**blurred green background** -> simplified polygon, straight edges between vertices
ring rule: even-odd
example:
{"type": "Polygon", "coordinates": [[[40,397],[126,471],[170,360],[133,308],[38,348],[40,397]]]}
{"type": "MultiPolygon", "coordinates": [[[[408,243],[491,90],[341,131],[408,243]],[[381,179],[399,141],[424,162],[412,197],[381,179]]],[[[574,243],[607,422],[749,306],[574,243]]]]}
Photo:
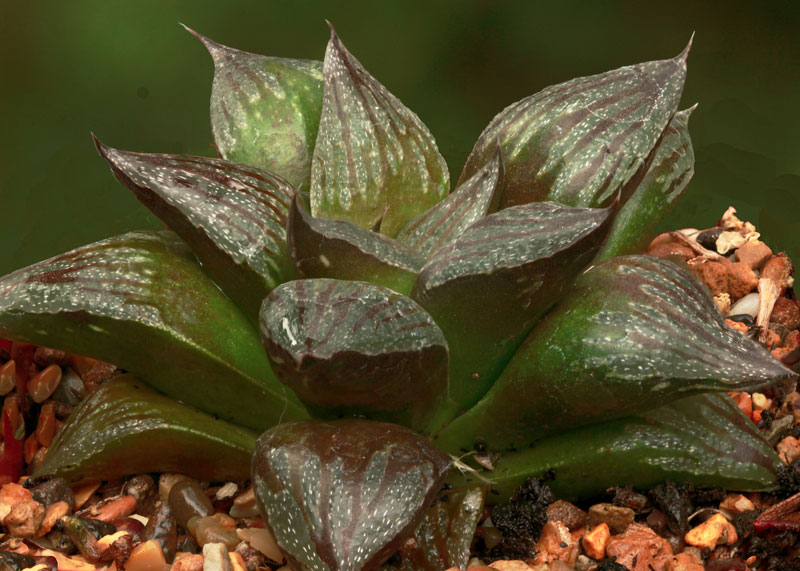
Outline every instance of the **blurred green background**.
{"type": "Polygon", "coordinates": [[[332,20],[344,42],[368,70],[421,117],[433,132],[455,178],[481,129],[506,105],[551,84],[637,62],[674,56],[696,30],[682,106],[701,103],[689,123],[697,155],[696,175],[679,207],[662,224],[662,228],[713,225],[729,203],[737,206],[742,217],[755,223],[769,243],[800,261],[800,19],[795,3],[574,2],[407,1],[399,2],[154,1],[119,2],[78,0],[67,2],[3,2],[0,6],[0,115],[3,149],[0,155],[0,274],[74,247],[123,231],[161,226],[110,173],[91,145],[90,130],[111,146],[141,151],[214,155],[207,113],[213,66],[203,46],[176,24],[180,21],[218,41],[245,50],[276,56],[322,59],[329,33],[323,19],[332,20]]]}

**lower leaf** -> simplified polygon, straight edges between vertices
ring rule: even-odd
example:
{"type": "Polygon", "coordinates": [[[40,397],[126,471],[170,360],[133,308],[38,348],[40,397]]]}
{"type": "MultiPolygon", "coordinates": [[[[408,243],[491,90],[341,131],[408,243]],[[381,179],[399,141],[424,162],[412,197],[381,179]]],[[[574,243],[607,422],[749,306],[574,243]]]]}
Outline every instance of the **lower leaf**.
{"type": "Polygon", "coordinates": [[[451,463],[449,457],[413,431],[396,425],[362,420],[342,420],[333,422],[305,421],[282,424],[267,431],[259,438],[253,460],[252,479],[260,510],[293,570],[373,570],[389,557],[416,528],[443,482],[451,463]]]}
{"type": "Polygon", "coordinates": [[[177,472],[205,480],[243,480],[249,476],[250,459],[257,435],[246,429],[215,418],[203,412],[163,396],[132,376],[123,375],[108,382],[77,406],[50,446],[43,463],[33,474],[34,478],[47,475],[62,477],[71,482],[110,480],[137,473],[158,472],[177,472]]]}
{"type": "MultiPolygon", "coordinates": [[[[587,499],[616,484],[644,489],[666,480],[703,487],[718,487],[741,491],[765,491],[777,488],[776,472],[782,463],[748,417],[744,415],[727,395],[701,393],[635,416],[577,429],[539,442],[529,449],[505,454],[496,465],[494,472],[482,474],[491,480],[493,492],[489,497],[493,502],[506,501],[517,487],[529,477],[540,477],[552,469],[556,477],[547,483],[557,496],[571,500],[587,499]]],[[[454,472],[448,481],[454,488],[478,482],[476,474],[454,472]]]]}

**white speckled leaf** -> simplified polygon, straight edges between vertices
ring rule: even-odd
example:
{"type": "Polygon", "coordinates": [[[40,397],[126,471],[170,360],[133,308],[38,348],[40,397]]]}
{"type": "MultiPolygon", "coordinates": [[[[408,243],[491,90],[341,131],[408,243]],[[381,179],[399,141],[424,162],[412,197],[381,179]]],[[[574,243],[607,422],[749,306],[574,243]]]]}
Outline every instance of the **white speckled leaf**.
{"type": "Polygon", "coordinates": [[[240,311],[201,270],[185,243],[172,233],[135,232],[103,240],[19,270],[0,278],[0,337],[24,341],[110,362],[138,376],[165,394],[240,425],[260,430],[287,418],[305,418],[305,410],[273,374],[257,333],[240,311]]]}
{"type": "Polygon", "coordinates": [[[247,479],[257,434],[245,428],[231,424],[159,393],[128,374],[115,377],[78,404],[49,446],[44,461],[36,470],[34,478],[46,475],[64,478],[71,483],[124,478],[133,474],[153,472],[177,472],[197,478],[217,481],[247,479]]]}
{"type": "Polygon", "coordinates": [[[276,286],[295,277],[294,265],[288,253],[285,236],[289,206],[295,191],[287,181],[269,172],[242,164],[220,159],[130,152],[113,149],[95,139],[98,151],[108,162],[113,173],[146,206],[189,244],[205,268],[223,289],[245,312],[248,318],[255,322],[262,299],[276,286]]]}
{"type": "Polygon", "coordinates": [[[506,173],[503,206],[550,200],[574,206],[603,206],[609,203],[626,182],[642,167],[678,106],[686,74],[688,47],[676,58],[633,65],[593,76],[574,79],[545,89],[508,107],[495,117],[481,135],[468,159],[459,182],[466,180],[485,164],[499,143],[506,159],[506,173]]]}
{"type": "Polygon", "coordinates": [[[261,311],[261,328],[263,340],[276,373],[318,417],[359,416],[394,422],[421,429],[444,398],[447,390],[448,348],[441,330],[428,313],[414,301],[387,288],[364,282],[323,279],[291,281],[275,289],[266,299],[261,311]]]}
{"type": "Polygon", "coordinates": [[[451,568],[466,569],[477,525],[483,513],[484,498],[488,485],[478,485],[459,490],[443,492],[441,499],[428,509],[425,518],[414,533],[414,543],[409,542],[398,553],[401,562],[397,565],[385,564],[380,571],[396,569],[400,571],[440,571],[451,568]]]}
{"type": "Polygon", "coordinates": [[[449,175],[446,163],[438,151],[433,137],[420,119],[371,76],[346,49],[332,28],[332,35],[326,51],[323,70],[324,86],[322,114],[311,168],[311,211],[314,216],[346,220],[368,229],[379,227],[382,233],[393,236],[410,220],[444,198],[449,190],[449,175]]]}
{"type": "Polygon", "coordinates": [[[291,206],[287,228],[287,239],[292,257],[300,274],[307,278],[327,278],[365,281],[386,287],[403,294],[409,293],[425,260],[419,253],[389,237],[360,227],[346,221],[312,217],[303,207],[297,196],[291,206]]]}
{"type": "Polygon", "coordinates": [[[620,255],[636,253],[645,249],[653,229],[659,221],[674,205],[683,194],[694,173],[694,153],[688,129],[688,119],[694,107],[675,114],[664,133],[653,154],[652,161],[632,195],[621,209],[615,220],[608,239],[597,261],[620,255]]]}
{"type": "Polygon", "coordinates": [[[485,166],[457,188],[442,201],[407,224],[397,235],[398,241],[417,250],[426,258],[432,257],[433,253],[458,236],[474,223],[497,209],[503,184],[504,168],[501,153],[499,149],[485,166]]]}
{"type": "Polygon", "coordinates": [[[450,397],[455,404],[442,413],[452,416],[474,404],[485,394],[524,338],[544,313],[557,301],[573,279],[594,257],[603,243],[611,224],[613,209],[575,208],[547,202],[511,207],[487,216],[474,224],[450,244],[437,251],[422,270],[411,294],[433,317],[444,333],[450,348],[450,397]]]}
{"type": "MultiPolygon", "coordinates": [[[[667,480],[700,488],[721,488],[744,491],[766,491],[777,489],[777,473],[783,464],[752,422],[726,394],[699,394],[633,416],[563,432],[539,442],[533,447],[503,455],[494,472],[483,474],[492,480],[492,501],[504,503],[528,477],[541,477],[552,469],[556,477],[547,484],[557,496],[573,501],[596,498],[599,491],[618,485],[630,485],[637,489],[648,489],[667,480]]],[[[453,471],[448,482],[455,486],[480,483],[472,474],[453,471]]]]}
{"type": "Polygon", "coordinates": [[[322,104],[322,62],[261,56],[222,45],[186,28],[203,42],[213,59],[215,67],[211,98],[211,125],[218,151],[223,158],[256,166],[278,174],[286,179],[296,188],[306,190],[309,185],[311,158],[315,144],[322,104]]]}
{"type": "Polygon", "coordinates": [[[356,571],[374,569],[394,552],[424,517],[426,509],[441,486],[450,466],[450,458],[414,432],[396,425],[360,420],[346,420],[334,422],[310,421],[282,424],[268,431],[258,439],[254,456],[252,478],[259,507],[279,546],[295,569],[314,571],[356,571]]]}
{"type": "Polygon", "coordinates": [[[488,394],[473,409],[453,422],[441,435],[446,450],[455,445],[471,447],[476,434],[494,450],[523,447],[543,436],[579,425],[620,417],[670,402],[681,397],[705,391],[752,391],[795,376],[760,344],[728,327],[705,287],[686,270],[666,260],[648,256],[622,256],[595,265],[577,279],[557,308],[530,334],[488,394]]]}

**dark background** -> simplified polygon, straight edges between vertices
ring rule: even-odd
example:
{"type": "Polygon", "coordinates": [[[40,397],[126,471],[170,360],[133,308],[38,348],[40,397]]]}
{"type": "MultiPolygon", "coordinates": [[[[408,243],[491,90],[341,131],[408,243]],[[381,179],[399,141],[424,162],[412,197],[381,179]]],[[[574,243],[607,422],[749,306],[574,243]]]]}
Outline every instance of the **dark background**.
{"type": "Polygon", "coordinates": [[[770,244],[800,259],[800,18],[792,2],[755,3],[605,2],[397,2],[155,1],[116,2],[83,0],[64,2],[5,2],[0,5],[0,125],[3,147],[0,157],[0,274],[106,236],[160,225],[112,176],[91,145],[90,130],[111,146],[141,151],[214,155],[207,110],[213,66],[203,46],[177,25],[179,21],[220,42],[249,51],[276,56],[321,59],[329,34],[323,19],[332,20],[344,42],[372,74],[417,113],[432,130],[456,180],[473,143],[490,119],[507,105],[550,84],[646,60],[669,58],[681,51],[692,32],[696,31],[682,107],[701,103],[689,122],[697,156],[696,174],[682,203],[662,224],[662,228],[712,226],[729,204],[736,205],[742,217],[755,223],[770,244]]]}

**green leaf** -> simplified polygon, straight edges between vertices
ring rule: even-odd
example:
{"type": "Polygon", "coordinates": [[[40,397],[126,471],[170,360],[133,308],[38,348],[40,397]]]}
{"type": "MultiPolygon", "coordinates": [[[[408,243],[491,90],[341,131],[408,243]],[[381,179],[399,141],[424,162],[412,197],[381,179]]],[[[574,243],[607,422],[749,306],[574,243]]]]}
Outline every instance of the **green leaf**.
{"type": "MultiPolygon", "coordinates": [[[[504,502],[529,476],[540,477],[553,468],[556,477],[547,483],[558,497],[574,501],[595,498],[599,492],[615,485],[629,485],[644,490],[666,480],[703,487],[745,491],[767,491],[777,488],[776,473],[782,463],[773,450],[763,439],[750,419],[744,415],[727,395],[701,393],[634,416],[565,432],[539,442],[534,447],[504,455],[493,472],[481,474],[492,481],[493,494],[488,497],[494,502],[504,502]]],[[[476,474],[453,472],[448,482],[457,487],[477,481],[476,474]]]]}
{"type": "Polygon", "coordinates": [[[397,237],[398,241],[417,250],[426,258],[430,258],[434,252],[458,236],[474,223],[497,209],[503,184],[504,168],[499,147],[489,162],[485,166],[457,188],[443,200],[407,224],[399,233],[397,237]]]}
{"type": "Polygon", "coordinates": [[[444,333],[450,349],[450,395],[452,402],[436,420],[442,422],[474,404],[485,394],[519,345],[540,318],[560,297],[574,277],[593,259],[603,242],[611,223],[612,209],[574,208],[547,202],[512,207],[490,215],[476,223],[454,241],[436,253],[421,272],[411,294],[433,317],[444,333]]]}
{"type": "Polygon", "coordinates": [[[305,418],[305,410],[273,375],[258,334],[236,307],[199,268],[187,246],[171,233],[134,232],[88,245],[12,273],[0,279],[0,336],[101,359],[134,373],[165,394],[237,424],[261,430],[283,419],[305,418]]]}
{"type": "Polygon", "coordinates": [[[153,472],[177,472],[201,479],[224,480],[242,480],[248,477],[251,456],[257,435],[247,429],[233,425],[159,394],[137,379],[124,374],[106,383],[77,406],[51,444],[43,462],[34,474],[34,478],[46,475],[58,476],[73,482],[112,480],[133,474],[153,472]]]}
{"type": "Polygon", "coordinates": [[[694,153],[688,129],[688,119],[694,107],[674,114],[653,154],[652,161],[638,186],[616,217],[610,235],[597,261],[621,255],[636,253],[645,249],[653,229],[662,217],[670,210],[683,194],[694,173],[694,153]]]}
{"type": "Polygon", "coordinates": [[[357,415],[421,428],[445,397],[447,389],[447,346],[442,332],[427,312],[414,301],[387,288],[363,282],[314,279],[293,281],[276,288],[265,301],[261,315],[262,335],[276,373],[317,416],[338,417],[342,415],[357,415]]]}
{"type": "Polygon", "coordinates": [[[677,108],[686,75],[686,62],[690,45],[675,58],[629,66],[597,75],[575,79],[547,88],[508,107],[494,118],[481,135],[468,159],[459,182],[468,179],[484,165],[499,143],[506,161],[506,174],[502,207],[537,201],[551,200],[574,206],[603,206],[609,203],[626,182],[642,167],[677,108]]]}
{"type": "Polygon", "coordinates": [[[444,198],[449,190],[449,175],[446,163],[439,153],[432,135],[418,117],[372,77],[346,49],[331,26],[331,37],[325,54],[323,107],[311,171],[311,211],[314,216],[346,220],[367,229],[379,228],[382,233],[393,237],[410,220],[444,198]]]}
{"type": "Polygon", "coordinates": [[[442,498],[428,509],[424,519],[414,533],[413,540],[406,543],[398,553],[400,560],[399,565],[385,565],[380,571],[395,569],[402,571],[439,571],[452,568],[466,569],[477,525],[483,513],[483,506],[486,486],[471,486],[461,490],[445,492],[442,498]]]}
{"type": "Polygon", "coordinates": [[[450,458],[411,430],[394,425],[361,420],[344,420],[333,422],[309,421],[281,424],[266,432],[259,438],[253,460],[252,479],[259,507],[279,546],[293,569],[374,569],[394,552],[418,525],[442,484],[450,466],[450,458]]]}
{"type": "Polygon", "coordinates": [[[556,309],[530,334],[488,394],[474,408],[448,426],[437,443],[448,451],[471,447],[477,439],[493,450],[524,447],[547,435],[581,425],[621,417],[703,391],[751,391],[797,375],[774,359],[762,345],[727,326],[707,290],[686,270],[666,260],[648,256],[624,256],[597,264],[581,275],[556,309]]]}
{"type": "Polygon", "coordinates": [[[384,286],[404,294],[409,293],[425,261],[420,254],[389,237],[365,229],[348,222],[313,217],[305,211],[298,197],[292,202],[287,229],[287,238],[292,257],[301,275],[307,278],[330,278],[346,280],[361,280],[384,286]]]}
{"type": "Polygon", "coordinates": [[[295,191],[285,180],[269,172],[242,164],[219,159],[127,152],[108,147],[95,138],[95,143],[101,156],[108,161],[112,171],[122,184],[132,190],[139,200],[189,244],[205,268],[223,289],[255,323],[262,300],[276,286],[295,277],[294,265],[288,253],[285,236],[289,206],[295,191]]]}
{"type": "Polygon", "coordinates": [[[312,153],[315,145],[322,105],[322,62],[316,61],[267,57],[249,53],[224,46],[186,28],[203,42],[212,57],[215,67],[211,98],[211,125],[217,148],[223,158],[252,165],[279,174],[298,189],[307,190],[309,186],[312,153]]]}

